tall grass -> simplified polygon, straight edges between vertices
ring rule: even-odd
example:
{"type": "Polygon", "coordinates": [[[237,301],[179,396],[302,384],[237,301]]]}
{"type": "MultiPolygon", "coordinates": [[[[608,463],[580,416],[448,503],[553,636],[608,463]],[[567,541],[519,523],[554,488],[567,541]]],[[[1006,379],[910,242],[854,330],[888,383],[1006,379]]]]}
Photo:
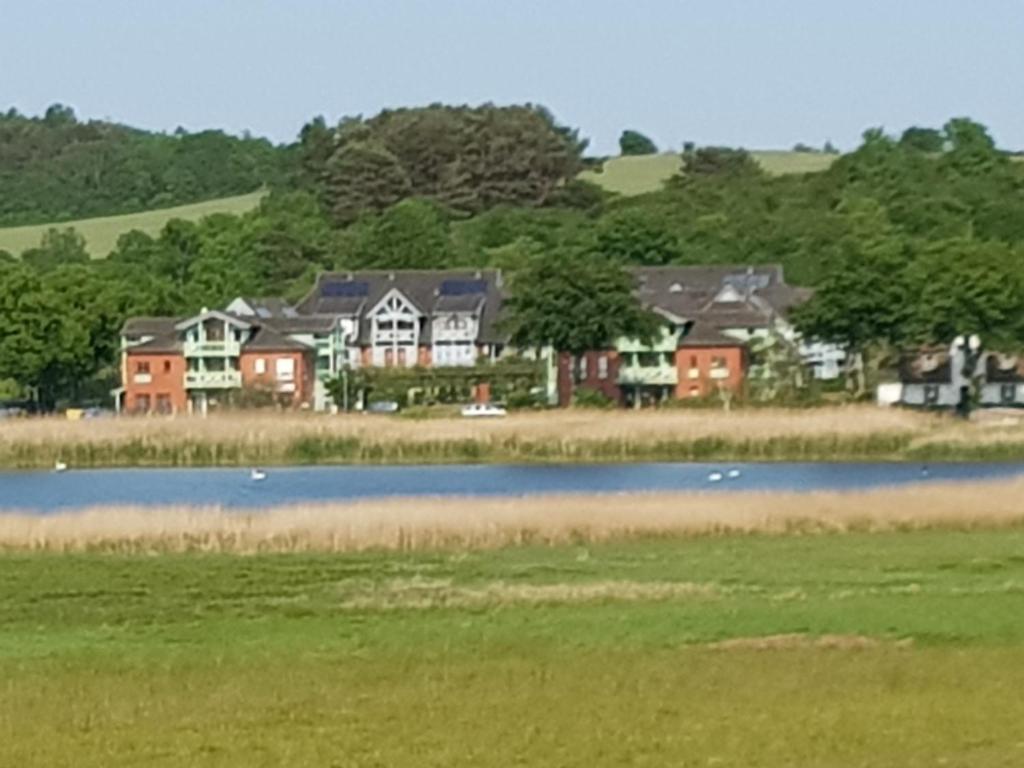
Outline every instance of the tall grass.
{"type": "Polygon", "coordinates": [[[12,514],[0,516],[0,551],[219,552],[231,553],[388,550],[407,551],[436,549],[493,548],[524,544],[557,544],[600,541],[633,536],[692,536],[725,533],[797,533],[1012,526],[1024,524],[1024,480],[986,484],[931,485],[853,493],[788,493],[564,495],[518,498],[446,498],[367,500],[344,504],[296,505],[261,511],[229,511],[215,507],[105,507],[51,516],[12,514]]]}
{"type": "MultiPolygon", "coordinates": [[[[232,466],[254,464],[365,463],[425,463],[672,460],[792,460],[891,459],[950,452],[938,439],[959,436],[962,429],[939,417],[866,407],[848,407],[799,411],[767,410],[720,413],[678,411],[638,412],[564,411],[516,415],[497,420],[440,419],[421,421],[370,415],[329,416],[309,414],[236,414],[207,418],[178,417],[94,420],[75,423],[53,418],[0,423],[0,466],[18,468],[48,467],[59,459],[80,467],[125,466],[232,466]]],[[[1003,442],[998,450],[1024,456],[1024,430],[1017,430],[1017,442],[1003,442]]],[[[959,451],[970,454],[971,437],[957,443],[959,451]]]]}

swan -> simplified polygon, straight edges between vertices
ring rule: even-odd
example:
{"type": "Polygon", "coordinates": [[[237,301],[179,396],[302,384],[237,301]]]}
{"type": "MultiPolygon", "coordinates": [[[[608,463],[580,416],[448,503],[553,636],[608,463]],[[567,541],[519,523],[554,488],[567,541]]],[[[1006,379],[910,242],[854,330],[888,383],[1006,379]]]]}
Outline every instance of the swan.
{"type": "Polygon", "coordinates": [[[56,460],[54,467],[54,471],[59,473],[60,472],[65,472],[68,468],[67,464],[60,460],[56,460]]]}
{"type": "Polygon", "coordinates": [[[257,468],[253,468],[250,473],[250,477],[252,481],[261,481],[266,479],[267,475],[263,470],[257,468]]]}
{"type": "Polygon", "coordinates": [[[741,473],[739,469],[734,469],[728,470],[727,477],[730,479],[736,479],[740,477],[741,473]]]}
{"type": "Polygon", "coordinates": [[[709,482],[720,482],[723,478],[722,472],[717,471],[713,471],[709,473],[707,478],[709,482]]]}

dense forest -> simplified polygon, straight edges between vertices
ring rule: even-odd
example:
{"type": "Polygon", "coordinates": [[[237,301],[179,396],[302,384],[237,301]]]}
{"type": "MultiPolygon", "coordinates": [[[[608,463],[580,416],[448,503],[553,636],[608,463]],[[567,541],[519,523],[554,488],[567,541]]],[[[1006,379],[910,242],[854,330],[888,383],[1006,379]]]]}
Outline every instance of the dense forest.
{"type": "MultiPolygon", "coordinates": [[[[129,232],[106,259],[90,261],[76,232],[56,229],[19,259],[0,253],[0,381],[0,397],[31,389],[46,403],[94,398],[111,386],[116,367],[117,329],[128,314],[188,313],[242,294],[300,296],[322,269],[496,266],[509,271],[513,285],[537,287],[625,286],[620,269],[629,264],[782,263],[790,281],[816,288],[816,295],[797,317],[806,334],[843,343],[876,359],[903,345],[942,342],[963,331],[980,332],[989,344],[1013,350],[1024,345],[1024,165],[996,146],[984,125],[956,118],[939,129],[913,127],[896,136],[868,129],[860,146],[818,174],[768,176],[743,149],[686,146],[679,156],[679,173],[657,192],[621,199],[575,178],[588,159],[579,132],[561,125],[543,108],[483,106],[476,108],[435,106],[385,112],[371,119],[347,118],[332,126],[319,117],[306,124],[294,146],[268,150],[267,176],[251,179],[272,189],[259,208],[243,215],[217,215],[195,223],[172,221],[157,238],[129,232]]],[[[106,199],[140,199],[131,184],[100,166],[106,199]]],[[[615,327],[582,316],[573,321],[610,335],[615,327]]],[[[534,327],[544,307],[532,306],[534,327]]],[[[5,178],[0,199],[10,206],[5,178]]],[[[173,144],[189,137],[160,137],[173,144]]]]}
{"type": "Polygon", "coordinates": [[[57,104],[50,107],[42,117],[26,117],[12,109],[0,115],[0,226],[42,223],[132,212],[195,202],[254,191],[262,186],[283,184],[289,171],[289,152],[263,139],[237,138],[216,130],[190,134],[181,129],[170,135],[153,133],[102,121],[79,122],[72,108],[57,104]]]}

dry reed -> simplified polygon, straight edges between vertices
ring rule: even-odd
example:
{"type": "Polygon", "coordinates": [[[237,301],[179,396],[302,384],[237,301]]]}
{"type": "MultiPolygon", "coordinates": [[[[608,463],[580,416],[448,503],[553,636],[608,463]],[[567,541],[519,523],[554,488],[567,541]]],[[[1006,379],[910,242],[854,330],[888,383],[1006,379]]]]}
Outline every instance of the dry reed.
{"type": "Polygon", "coordinates": [[[865,435],[881,433],[906,433],[926,431],[938,422],[934,417],[902,411],[864,406],[852,406],[806,410],[762,409],[726,413],[715,411],[603,411],[569,410],[515,414],[503,419],[486,420],[455,418],[416,420],[397,417],[362,415],[332,416],[313,414],[235,413],[202,418],[186,416],[89,420],[75,422],[54,418],[9,421],[0,425],[0,442],[35,444],[58,442],[68,444],[142,441],[201,442],[223,442],[259,444],[287,442],[303,438],[348,438],[381,443],[440,441],[528,439],[533,440],[647,440],[718,437],[737,433],[753,440],[795,436],[865,435]]]}
{"type": "Polygon", "coordinates": [[[363,500],[354,503],[292,506],[263,511],[230,511],[219,508],[157,507],[96,508],[51,516],[9,514],[0,516],[0,551],[214,552],[243,554],[265,552],[337,552],[491,548],[525,544],[589,543],[630,536],[691,536],[724,533],[767,533],[870,531],[940,527],[1010,526],[1024,523],[1024,480],[979,484],[939,484],[851,493],[789,493],[562,495],[516,498],[502,497],[363,500]]]}
{"type": "Polygon", "coordinates": [[[797,460],[899,458],[912,442],[944,433],[950,422],[934,416],[860,406],[799,411],[770,409],[733,412],[684,411],[602,412],[575,410],[518,414],[495,420],[444,418],[423,420],[365,415],[332,416],[313,414],[227,414],[210,418],[174,417],[132,418],[72,422],[58,419],[37,419],[0,423],[0,467],[47,467],[58,459],[83,467],[347,463],[433,463],[507,461],[593,461],[733,459],[762,460],[782,459],[797,460]]]}

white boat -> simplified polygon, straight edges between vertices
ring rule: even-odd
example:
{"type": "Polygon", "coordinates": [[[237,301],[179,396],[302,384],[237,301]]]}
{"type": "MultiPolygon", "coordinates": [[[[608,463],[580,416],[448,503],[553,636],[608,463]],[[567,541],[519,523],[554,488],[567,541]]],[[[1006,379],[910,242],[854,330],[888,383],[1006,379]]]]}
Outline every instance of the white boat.
{"type": "Polygon", "coordinates": [[[265,480],[267,476],[265,472],[261,469],[253,468],[250,473],[250,477],[252,481],[261,481],[265,480]]]}
{"type": "Polygon", "coordinates": [[[740,477],[741,473],[739,469],[732,469],[728,471],[727,476],[730,479],[736,479],[740,477]]]}
{"type": "Polygon", "coordinates": [[[718,471],[714,471],[709,473],[707,478],[709,482],[716,483],[722,481],[723,477],[722,473],[718,471]]]}
{"type": "Polygon", "coordinates": [[[503,417],[507,415],[506,409],[489,403],[476,403],[462,407],[461,412],[462,417],[503,417]]]}
{"type": "Polygon", "coordinates": [[[55,472],[64,472],[69,468],[65,462],[59,460],[55,462],[54,469],[55,472]]]}

